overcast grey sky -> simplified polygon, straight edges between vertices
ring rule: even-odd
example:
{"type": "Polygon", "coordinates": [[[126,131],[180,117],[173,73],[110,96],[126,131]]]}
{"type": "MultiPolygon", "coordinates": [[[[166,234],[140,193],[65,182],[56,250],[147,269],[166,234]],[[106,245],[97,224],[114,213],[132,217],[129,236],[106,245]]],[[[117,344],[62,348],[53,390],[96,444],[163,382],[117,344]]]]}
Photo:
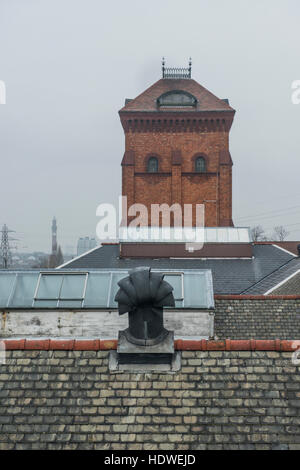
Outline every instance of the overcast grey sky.
{"type": "Polygon", "coordinates": [[[300,239],[300,131],[300,106],[291,102],[291,83],[300,78],[299,46],[300,42],[300,0],[151,0],[103,1],[95,0],[0,0],[0,80],[6,81],[7,103],[0,106],[0,153],[1,159],[0,224],[6,223],[17,232],[20,250],[50,250],[50,222],[54,214],[57,218],[59,242],[64,246],[75,245],[79,236],[95,236],[97,219],[95,213],[97,205],[103,202],[115,202],[121,190],[120,164],[124,150],[124,137],[118,114],[126,97],[133,98],[161,77],[161,57],[165,55],[168,66],[185,66],[190,55],[193,60],[192,77],[221,98],[229,98],[231,104],[237,111],[231,134],[231,152],[234,163],[233,180],[233,202],[235,225],[251,225],[260,223],[268,229],[279,224],[287,225],[291,233],[289,239],[300,239]]]}

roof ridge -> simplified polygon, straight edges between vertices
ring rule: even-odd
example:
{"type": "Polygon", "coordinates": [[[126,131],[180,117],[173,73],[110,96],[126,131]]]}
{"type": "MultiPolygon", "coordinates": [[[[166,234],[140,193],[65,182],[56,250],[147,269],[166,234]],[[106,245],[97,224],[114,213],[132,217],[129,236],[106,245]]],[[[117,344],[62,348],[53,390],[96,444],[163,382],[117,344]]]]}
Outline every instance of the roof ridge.
{"type": "MultiPolygon", "coordinates": [[[[257,339],[241,340],[224,339],[220,340],[210,340],[202,339],[198,340],[182,338],[177,338],[174,342],[175,349],[185,351],[266,351],[291,352],[298,348],[294,340],[287,340],[275,339],[261,340],[257,339]]],[[[51,351],[56,350],[79,351],[86,351],[113,350],[117,349],[118,339],[96,339],[98,338],[86,339],[75,338],[67,339],[54,338],[30,339],[24,338],[20,339],[12,338],[4,338],[3,340],[6,350],[46,350],[51,351]]]]}

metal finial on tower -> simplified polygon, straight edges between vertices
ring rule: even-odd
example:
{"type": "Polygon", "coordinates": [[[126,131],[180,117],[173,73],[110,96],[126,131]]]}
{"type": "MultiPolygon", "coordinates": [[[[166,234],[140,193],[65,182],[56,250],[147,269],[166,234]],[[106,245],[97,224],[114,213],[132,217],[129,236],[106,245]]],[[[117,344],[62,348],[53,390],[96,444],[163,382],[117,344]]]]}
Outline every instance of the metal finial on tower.
{"type": "Polygon", "coordinates": [[[165,59],[166,58],[162,57],[162,76],[164,79],[165,71],[165,59]]]}
{"type": "Polygon", "coordinates": [[[191,78],[192,64],[192,59],[190,56],[189,61],[189,78],[191,78]]]}
{"type": "Polygon", "coordinates": [[[165,67],[165,59],[163,56],[162,61],[162,78],[167,79],[190,79],[191,77],[192,60],[193,59],[189,58],[188,68],[177,67],[175,68],[165,67]]]}

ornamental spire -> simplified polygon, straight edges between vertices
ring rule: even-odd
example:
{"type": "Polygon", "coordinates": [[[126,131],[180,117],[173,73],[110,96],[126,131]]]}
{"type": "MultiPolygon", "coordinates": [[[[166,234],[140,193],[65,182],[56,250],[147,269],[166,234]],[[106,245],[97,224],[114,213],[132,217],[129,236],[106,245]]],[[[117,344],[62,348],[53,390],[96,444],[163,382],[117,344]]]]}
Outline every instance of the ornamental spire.
{"type": "Polygon", "coordinates": [[[192,61],[191,56],[189,59],[188,66],[189,67],[185,68],[180,67],[174,68],[165,67],[165,59],[163,56],[162,61],[162,78],[169,79],[191,79],[192,61]]]}

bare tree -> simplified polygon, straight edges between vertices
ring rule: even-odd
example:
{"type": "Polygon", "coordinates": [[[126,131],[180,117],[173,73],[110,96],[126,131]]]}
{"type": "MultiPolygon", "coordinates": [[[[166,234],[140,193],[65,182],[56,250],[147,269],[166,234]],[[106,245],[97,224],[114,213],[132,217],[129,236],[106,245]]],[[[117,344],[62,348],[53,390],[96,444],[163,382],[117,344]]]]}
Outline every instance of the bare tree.
{"type": "Polygon", "coordinates": [[[58,248],[57,257],[56,261],[57,265],[58,266],[64,263],[64,260],[62,252],[60,245],[58,248]]]}
{"type": "Polygon", "coordinates": [[[42,269],[44,268],[48,268],[48,258],[49,257],[45,256],[41,258],[31,267],[34,268],[38,268],[42,269]]]}
{"type": "Polygon", "coordinates": [[[274,227],[274,232],[273,236],[274,240],[283,241],[286,239],[290,232],[287,231],[284,226],[280,225],[282,226],[278,226],[274,227]]]}
{"type": "Polygon", "coordinates": [[[252,241],[266,241],[267,239],[265,235],[265,232],[262,226],[260,225],[258,225],[251,228],[251,235],[252,241]]]}

